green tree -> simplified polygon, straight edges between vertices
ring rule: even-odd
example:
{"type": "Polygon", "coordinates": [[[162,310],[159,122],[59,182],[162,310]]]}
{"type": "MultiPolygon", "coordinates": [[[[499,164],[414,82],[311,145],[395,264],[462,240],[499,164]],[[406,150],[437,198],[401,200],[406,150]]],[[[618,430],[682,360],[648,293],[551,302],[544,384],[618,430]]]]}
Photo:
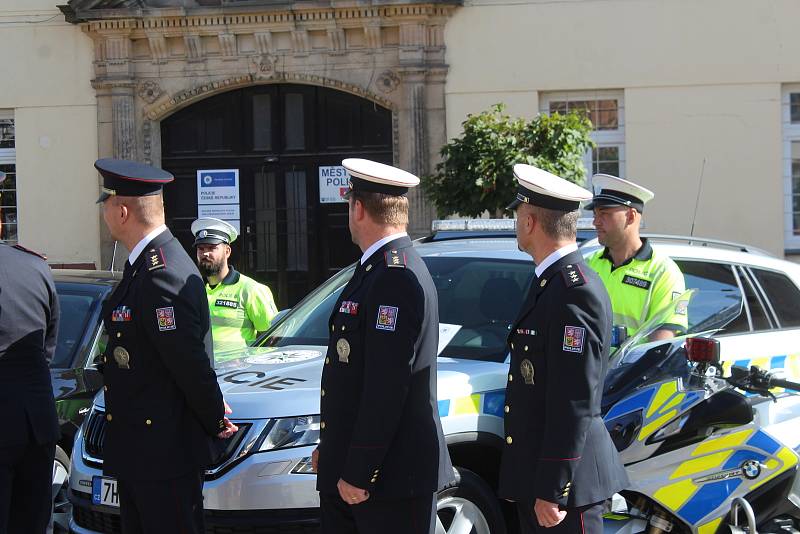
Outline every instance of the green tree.
{"type": "Polygon", "coordinates": [[[434,174],[422,177],[422,185],[427,197],[434,202],[440,218],[455,213],[472,217],[480,216],[486,210],[499,218],[516,193],[516,182],[513,177],[512,166],[517,163],[528,163],[580,184],[584,183],[585,175],[582,159],[586,150],[594,145],[589,136],[592,129],[591,121],[584,115],[575,113],[544,115],[528,120],[507,116],[504,104],[495,104],[488,110],[476,115],[470,114],[462,124],[463,132],[461,136],[453,139],[440,150],[442,161],[436,165],[434,174]]]}

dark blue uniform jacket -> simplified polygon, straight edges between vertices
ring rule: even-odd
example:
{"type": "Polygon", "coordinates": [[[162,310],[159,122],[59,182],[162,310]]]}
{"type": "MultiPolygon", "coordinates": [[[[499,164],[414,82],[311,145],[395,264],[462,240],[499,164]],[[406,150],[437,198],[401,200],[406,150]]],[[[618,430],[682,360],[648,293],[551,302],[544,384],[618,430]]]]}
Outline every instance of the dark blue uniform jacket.
{"type": "Polygon", "coordinates": [[[330,339],[322,376],[321,406],[322,424],[317,486],[320,492],[336,494],[339,479],[370,492],[370,499],[392,499],[431,495],[451,480],[453,473],[437,410],[438,303],[436,290],[427,268],[406,236],[389,242],[358,267],[336,303],[329,321],[330,339]]]}

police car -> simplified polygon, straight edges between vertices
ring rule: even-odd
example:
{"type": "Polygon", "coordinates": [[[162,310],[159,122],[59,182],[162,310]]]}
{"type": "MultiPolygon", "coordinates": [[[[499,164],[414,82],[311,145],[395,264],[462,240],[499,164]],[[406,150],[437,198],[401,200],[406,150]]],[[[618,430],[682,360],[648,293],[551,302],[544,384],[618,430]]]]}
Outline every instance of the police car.
{"type": "MultiPolygon", "coordinates": [[[[439,494],[437,533],[499,534],[515,521],[495,495],[498,465],[503,443],[504,390],[508,371],[506,337],[534,274],[530,257],[519,251],[513,236],[513,221],[490,221],[491,229],[474,222],[465,234],[451,239],[428,239],[414,244],[429,268],[438,291],[441,320],[438,375],[439,413],[453,463],[458,472],[457,482],[439,494]]],[[[319,437],[319,399],[320,377],[328,339],[327,321],[333,304],[354,270],[350,266],[328,280],[277,322],[257,344],[217,369],[220,385],[240,428],[222,460],[207,471],[204,492],[208,533],[316,532],[319,524],[318,499],[310,457],[319,437]]],[[[652,245],[675,259],[685,274],[687,288],[699,288],[689,308],[689,333],[715,329],[724,358],[759,363],[800,350],[800,267],[743,245],[693,238],[651,236],[652,245]]],[[[69,525],[75,533],[115,533],[120,531],[115,480],[103,477],[104,402],[101,392],[75,441],[69,492],[74,511],[69,525]]],[[[599,245],[588,238],[582,248],[588,253],[599,245]]]]}

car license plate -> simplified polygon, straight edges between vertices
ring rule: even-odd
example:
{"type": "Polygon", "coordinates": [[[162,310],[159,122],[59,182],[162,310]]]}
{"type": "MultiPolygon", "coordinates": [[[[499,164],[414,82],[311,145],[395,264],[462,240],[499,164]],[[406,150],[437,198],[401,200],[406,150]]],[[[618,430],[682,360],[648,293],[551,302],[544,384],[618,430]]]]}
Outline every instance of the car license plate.
{"type": "Polygon", "coordinates": [[[119,507],[119,495],[117,487],[117,482],[115,479],[106,477],[94,476],[92,482],[92,500],[93,504],[110,506],[115,507],[119,507]]]}

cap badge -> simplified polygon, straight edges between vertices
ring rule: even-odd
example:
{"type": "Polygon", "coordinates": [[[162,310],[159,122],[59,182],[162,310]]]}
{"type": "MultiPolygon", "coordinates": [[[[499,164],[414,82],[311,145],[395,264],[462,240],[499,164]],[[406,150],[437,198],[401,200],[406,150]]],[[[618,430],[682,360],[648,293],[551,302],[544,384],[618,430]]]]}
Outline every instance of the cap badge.
{"type": "Polygon", "coordinates": [[[208,233],[206,230],[201,230],[198,235],[198,237],[202,239],[207,237],[208,233]]]}

